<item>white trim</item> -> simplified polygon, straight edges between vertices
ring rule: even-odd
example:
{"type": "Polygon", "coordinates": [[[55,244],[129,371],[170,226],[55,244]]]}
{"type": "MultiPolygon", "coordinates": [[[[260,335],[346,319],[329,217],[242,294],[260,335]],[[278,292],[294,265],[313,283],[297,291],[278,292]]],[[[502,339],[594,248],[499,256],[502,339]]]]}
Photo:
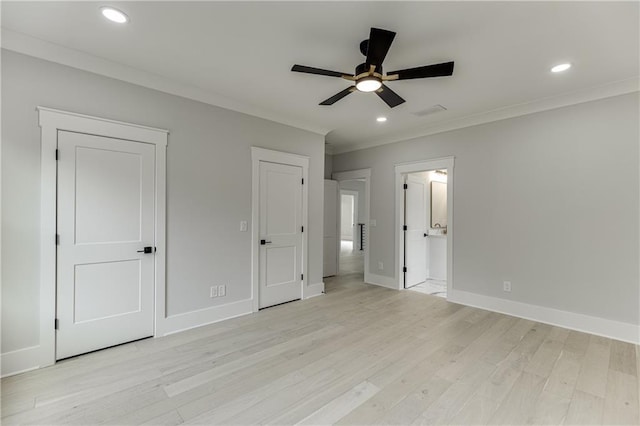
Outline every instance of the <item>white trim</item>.
{"type": "Polygon", "coordinates": [[[150,127],[119,121],[72,112],[65,111],[39,106],[35,108],[39,113],[39,121],[40,127],[46,127],[55,126],[56,130],[65,130],[82,133],[97,135],[107,135],[112,138],[117,138],[154,144],[162,146],[166,146],[168,142],[167,140],[168,130],[150,127]]]}
{"type": "Polygon", "coordinates": [[[41,353],[41,349],[39,345],[0,354],[0,362],[1,368],[0,377],[6,377],[33,370],[40,367],[41,353]]]}
{"type": "Polygon", "coordinates": [[[631,323],[627,323],[576,313],[499,298],[482,295],[454,289],[447,299],[451,302],[488,310],[548,324],[636,344],[640,344],[640,326],[631,323]]]}
{"type": "Polygon", "coordinates": [[[314,297],[323,295],[325,292],[325,283],[323,282],[319,282],[321,283],[309,284],[307,287],[307,289],[304,296],[304,299],[308,299],[314,297]]]}
{"type": "Polygon", "coordinates": [[[302,155],[255,147],[251,147],[252,163],[252,245],[251,253],[252,263],[252,311],[256,313],[259,309],[259,238],[259,183],[260,179],[259,166],[261,161],[297,166],[302,168],[302,177],[304,180],[304,185],[302,185],[302,225],[306,229],[302,234],[302,273],[304,278],[301,282],[301,299],[305,299],[309,291],[306,284],[309,278],[308,269],[308,193],[309,181],[308,177],[309,161],[309,157],[302,155]]]}
{"type": "MultiPolygon", "coordinates": [[[[365,203],[364,222],[366,225],[367,238],[364,248],[364,282],[371,282],[370,262],[370,248],[372,240],[372,228],[370,224],[371,189],[371,171],[370,167],[365,169],[361,169],[332,173],[332,179],[338,181],[338,189],[340,192],[340,181],[362,179],[365,181],[365,203]]],[[[340,252],[340,235],[338,235],[337,244],[338,256],[340,252]]],[[[338,257],[338,271],[339,269],[339,255],[338,257]]]]}
{"type": "Polygon", "coordinates": [[[165,234],[166,224],[166,148],[168,141],[168,132],[164,130],[75,113],[42,107],[38,107],[39,117],[39,125],[41,129],[41,197],[40,288],[40,340],[37,366],[44,367],[55,363],[55,332],[54,328],[56,291],[56,247],[55,243],[56,227],[57,167],[55,156],[58,131],[64,130],[152,144],[156,145],[155,152],[156,174],[155,179],[156,185],[155,189],[156,211],[155,245],[157,249],[155,257],[155,310],[154,335],[159,335],[163,331],[165,315],[165,294],[166,288],[165,277],[166,245],[165,234]]]}
{"type": "Polygon", "coordinates": [[[267,110],[239,101],[228,98],[214,92],[187,84],[147,71],[135,68],[57,44],[42,40],[2,27],[1,34],[2,48],[93,73],[117,79],[129,83],[231,110],[247,114],[319,134],[324,135],[331,130],[295,117],[267,110]]]}
{"type": "Polygon", "coordinates": [[[367,277],[364,281],[366,283],[388,288],[390,289],[397,290],[397,281],[395,277],[391,277],[369,273],[367,277]]]}
{"type": "Polygon", "coordinates": [[[407,173],[447,169],[447,257],[446,261],[447,267],[447,300],[453,288],[453,283],[454,279],[453,274],[453,242],[454,220],[453,221],[454,201],[453,193],[454,187],[454,157],[445,157],[430,160],[402,163],[395,165],[395,220],[396,225],[395,230],[395,257],[397,265],[395,270],[396,284],[396,289],[404,289],[403,276],[404,245],[402,228],[404,215],[404,204],[403,193],[404,175],[407,173]]]}
{"type": "Polygon", "coordinates": [[[251,299],[247,299],[223,305],[215,306],[179,314],[173,315],[166,317],[165,322],[161,336],[172,334],[233,318],[253,313],[251,299]]]}
{"type": "Polygon", "coordinates": [[[366,141],[344,144],[328,142],[333,146],[332,151],[334,155],[395,143],[402,142],[418,138],[464,128],[536,113],[627,94],[640,91],[640,80],[637,76],[630,78],[601,85],[519,104],[505,106],[494,110],[482,112],[442,122],[436,122],[420,129],[413,129],[403,133],[376,139],[370,139],[366,141]]]}

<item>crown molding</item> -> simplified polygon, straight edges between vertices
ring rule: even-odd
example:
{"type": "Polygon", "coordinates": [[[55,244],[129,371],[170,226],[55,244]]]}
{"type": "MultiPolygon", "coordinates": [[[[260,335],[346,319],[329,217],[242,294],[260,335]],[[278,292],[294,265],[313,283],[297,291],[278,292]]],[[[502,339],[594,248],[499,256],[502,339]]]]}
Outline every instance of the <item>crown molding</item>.
{"type": "Polygon", "coordinates": [[[112,78],[170,94],[178,96],[257,117],[322,135],[326,135],[329,130],[315,124],[302,121],[248,104],[236,101],[204,89],[177,81],[157,74],[131,67],[77,50],[36,38],[5,28],[1,28],[1,47],[8,50],[112,78]]]}
{"type": "MultiPolygon", "coordinates": [[[[0,38],[2,48],[137,85],[275,122],[326,136],[330,129],[260,108],[256,106],[236,101],[199,87],[179,82],[157,74],[131,67],[77,50],[29,36],[3,27],[0,38]]],[[[525,103],[513,105],[444,122],[436,123],[391,136],[349,144],[332,143],[325,145],[327,153],[335,155],[418,138],[463,128],[554,109],[601,99],[640,91],[640,76],[525,103]]]]}
{"type": "Polygon", "coordinates": [[[545,98],[525,103],[513,105],[440,123],[435,123],[429,126],[411,130],[394,136],[350,144],[333,144],[333,154],[335,155],[413,139],[473,126],[560,108],[640,91],[640,77],[631,78],[589,88],[545,98]]]}

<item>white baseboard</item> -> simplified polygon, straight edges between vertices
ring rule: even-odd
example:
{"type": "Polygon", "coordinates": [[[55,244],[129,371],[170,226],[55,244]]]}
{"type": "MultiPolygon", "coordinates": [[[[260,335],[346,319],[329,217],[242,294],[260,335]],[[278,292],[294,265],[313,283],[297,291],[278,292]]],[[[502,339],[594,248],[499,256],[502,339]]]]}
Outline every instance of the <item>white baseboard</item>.
{"type": "Polygon", "coordinates": [[[376,285],[396,290],[398,289],[398,285],[396,279],[393,277],[389,277],[375,274],[371,273],[367,273],[365,276],[365,282],[367,283],[376,285]]]}
{"type": "Polygon", "coordinates": [[[304,299],[307,299],[318,296],[323,295],[325,287],[324,282],[319,282],[321,283],[317,283],[308,285],[304,292],[304,299]]]}
{"type": "Polygon", "coordinates": [[[535,305],[472,293],[454,289],[447,297],[448,301],[464,305],[471,306],[535,321],[574,330],[610,338],[640,345],[640,325],[611,320],[535,305]]]}
{"type": "Polygon", "coordinates": [[[40,345],[21,349],[14,351],[1,354],[0,359],[1,370],[0,375],[2,377],[7,377],[39,368],[41,355],[40,350],[40,345]]]}
{"type": "Polygon", "coordinates": [[[157,332],[157,337],[163,336],[210,324],[248,314],[253,312],[252,299],[247,299],[223,305],[217,306],[194,311],[170,316],[164,319],[163,324],[159,325],[157,332]]]}

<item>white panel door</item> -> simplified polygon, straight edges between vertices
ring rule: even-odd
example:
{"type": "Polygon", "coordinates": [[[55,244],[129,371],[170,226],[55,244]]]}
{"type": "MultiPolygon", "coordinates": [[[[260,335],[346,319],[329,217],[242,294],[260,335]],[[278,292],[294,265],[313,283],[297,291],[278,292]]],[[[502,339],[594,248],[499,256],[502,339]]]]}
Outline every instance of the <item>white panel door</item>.
{"type": "Polygon", "coordinates": [[[411,287],[425,281],[427,273],[426,262],[426,233],[427,229],[426,214],[426,182],[421,177],[408,174],[405,181],[406,186],[405,193],[405,265],[406,269],[405,276],[405,288],[411,287]]]}
{"type": "Polygon", "coordinates": [[[57,316],[59,324],[56,336],[56,360],[153,335],[154,308],[155,172],[155,145],[70,132],[58,131],[58,194],[57,225],[59,237],[57,269],[57,316]],[[146,246],[152,247],[149,253],[140,252],[146,246]]]}
{"type": "Polygon", "coordinates": [[[338,249],[338,182],[333,180],[324,180],[324,238],[323,277],[333,276],[337,275],[338,249]]]}
{"type": "Polygon", "coordinates": [[[259,307],[262,308],[294,300],[301,299],[302,283],[302,167],[260,161],[259,199],[259,230],[260,242],[259,265],[259,307]]]}

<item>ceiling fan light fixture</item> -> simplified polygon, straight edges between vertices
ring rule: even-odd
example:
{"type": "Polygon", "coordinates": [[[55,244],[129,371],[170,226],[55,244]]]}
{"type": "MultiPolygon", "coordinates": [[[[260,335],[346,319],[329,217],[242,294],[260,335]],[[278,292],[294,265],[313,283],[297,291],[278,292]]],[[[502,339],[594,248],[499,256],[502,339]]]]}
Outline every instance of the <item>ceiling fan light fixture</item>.
{"type": "Polygon", "coordinates": [[[374,77],[366,77],[361,79],[356,82],[356,87],[359,91],[364,92],[372,92],[378,90],[382,86],[382,82],[378,79],[374,77]]]}

